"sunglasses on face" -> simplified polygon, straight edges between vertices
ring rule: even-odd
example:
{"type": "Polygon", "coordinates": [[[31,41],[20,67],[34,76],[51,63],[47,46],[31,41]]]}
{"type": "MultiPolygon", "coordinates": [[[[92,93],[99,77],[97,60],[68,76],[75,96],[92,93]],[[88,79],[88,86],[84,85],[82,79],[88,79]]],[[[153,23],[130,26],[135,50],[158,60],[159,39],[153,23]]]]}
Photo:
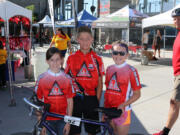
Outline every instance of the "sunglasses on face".
{"type": "Polygon", "coordinates": [[[119,54],[121,56],[125,56],[126,53],[122,51],[113,51],[113,53],[112,51],[113,55],[118,55],[119,54]]]}

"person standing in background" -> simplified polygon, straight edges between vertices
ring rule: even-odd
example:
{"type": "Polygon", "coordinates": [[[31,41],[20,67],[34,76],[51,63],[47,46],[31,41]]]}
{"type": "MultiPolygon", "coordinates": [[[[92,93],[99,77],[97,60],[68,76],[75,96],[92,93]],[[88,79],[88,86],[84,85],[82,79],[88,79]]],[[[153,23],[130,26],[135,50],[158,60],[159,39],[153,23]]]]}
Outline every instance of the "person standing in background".
{"type": "Polygon", "coordinates": [[[4,47],[1,41],[0,42],[0,87],[1,87],[5,88],[6,86],[6,73],[5,75],[6,71],[6,66],[7,52],[4,48],[4,47]]]}
{"type": "Polygon", "coordinates": [[[142,43],[145,51],[146,50],[148,49],[149,34],[150,32],[148,29],[143,35],[142,39],[142,43]]]}
{"type": "Polygon", "coordinates": [[[154,50],[154,57],[156,57],[156,52],[158,49],[158,54],[160,59],[160,49],[162,41],[162,36],[159,29],[158,29],[156,34],[153,40],[154,50]]]}
{"type": "Polygon", "coordinates": [[[30,38],[26,31],[24,29],[22,32],[22,37],[21,41],[22,45],[22,50],[23,48],[26,55],[25,60],[23,63],[25,63],[22,65],[29,65],[30,63],[30,53],[31,45],[30,38]]]}
{"type": "Polygon", "coordinates": [[[71,51],[71,42],[70,42],[71,40],[67,34],[65,34],[61,28],[58,28],[56,31],[56,35],[54,35],[52,40],[50,44],[50,47],[54,46],[52,45],[55,44],[55,47],[59,49],[61,53],[62,59],[61,68],[63,68],[64,60],[65,55],[67,51],[67,49],[68,47],[71,51]]]}

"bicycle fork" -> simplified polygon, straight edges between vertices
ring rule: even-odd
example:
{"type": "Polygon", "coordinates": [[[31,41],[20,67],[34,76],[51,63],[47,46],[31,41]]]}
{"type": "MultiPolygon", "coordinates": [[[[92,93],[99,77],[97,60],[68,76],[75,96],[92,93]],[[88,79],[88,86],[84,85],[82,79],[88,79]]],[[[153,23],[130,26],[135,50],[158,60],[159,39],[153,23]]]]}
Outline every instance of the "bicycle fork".
{"type": "Polygon", "coordinates": [[[103,126],[102,135],[106,135],[107,130],[108,132],[109,135],[114,135],[113,130],[110,126],[110,122],[108,121],[106,121],[103,126]]]}

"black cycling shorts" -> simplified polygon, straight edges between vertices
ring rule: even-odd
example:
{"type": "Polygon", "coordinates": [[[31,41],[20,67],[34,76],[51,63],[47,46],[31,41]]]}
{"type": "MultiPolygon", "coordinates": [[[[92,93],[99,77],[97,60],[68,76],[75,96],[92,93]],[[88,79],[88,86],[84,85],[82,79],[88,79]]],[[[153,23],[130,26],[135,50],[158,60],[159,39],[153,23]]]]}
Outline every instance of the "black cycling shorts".
{"type": "Polygon", "coordinates": [[[66,51],[67,53],[67,49],[65,50],[60,50],[61,56],[61,57],[65,57],[66,51]]]}
{"type": "MultiPolygon", "coordinates": [[[[77,96],[73,98],[74,103],[73,110],[73,116],[82,118],[86,119],[95,120],[97,120],[98,122],[99,118],[98,112],[94,111],[95,108],[99,107],[99,103],[97,99],[97,96],[84,96],[83,99],[79,96],[77,96]]],[[[100,132],[100,126],[86,123],[84,123],[85,129],[85,131],[92,134],[96,134],[96,133],[100,132]]],[[[81,126],[75,126],[71,125],[70,131],[70,135],[76,134],[80,134],[81,132],[81,126]]]]}

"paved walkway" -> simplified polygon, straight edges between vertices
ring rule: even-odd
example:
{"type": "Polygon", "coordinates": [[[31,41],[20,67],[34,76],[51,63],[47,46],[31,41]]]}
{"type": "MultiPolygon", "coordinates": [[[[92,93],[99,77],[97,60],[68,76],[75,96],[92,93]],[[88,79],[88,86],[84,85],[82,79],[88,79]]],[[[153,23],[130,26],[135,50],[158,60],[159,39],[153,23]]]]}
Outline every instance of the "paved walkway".
{"type": "MultiPolygon", "coordinates": [[[[169,105],[169,100],[171,95],[171,91],[173,84],[173,76],[171,62],[172,50],[165,53],[166,57],[161,58],[157,61],[152,61],[146,66],[142,66],[140,63],[140,58],[135,57],[127,60],[128,63],[136,67],[138,70],[143,88],[142,89],[142,94],[140,100],[133,104],[132,120],[132,124],[130,129],[130,133],[137,133],[137,135],[148,135],[158,131],[163,127],[167,117],[169,105]]],[[[22,101],[22,97],[29,97],[32,93],[31,89],[34,85],[34,82],[28,82],[28,80],[18,81],[15,85],[15,98],[17,103],[17,107],[8,107],[10,100],[9,91],[0,91],[0,105],[3,110],[4,111],[0,111],[0,135],[9,135],[16,132],[25,131],[29,132],[32,130],[32,126],[35,119],[28,117],[28,110],[22,101]],[[22,86],[29,87],[27,88],[22,88],[22,86]]],[[[33,64],[35,64],[35,72],[36,76],[43,72],[47,70],[47,65],[45,61],[45,52],[49,46],[42,47],[36,47],[36,51],[33,57],[33,64]]],[[[109,54],[103,54],[102,57],[106,67],[111,64],[113,64],[113,61],[109,54]]],[[[178,120],[169,135],[180,135],[179,124],[180,126],[180,120],[178,120]]],[[[17,76],[22,72],[22,68],[20,72],[17,76]]],[[[23,75],[21,73],[21,78],[23,75]]],[[[103,102],[103,96],[102,99],[103,102]]]]}

